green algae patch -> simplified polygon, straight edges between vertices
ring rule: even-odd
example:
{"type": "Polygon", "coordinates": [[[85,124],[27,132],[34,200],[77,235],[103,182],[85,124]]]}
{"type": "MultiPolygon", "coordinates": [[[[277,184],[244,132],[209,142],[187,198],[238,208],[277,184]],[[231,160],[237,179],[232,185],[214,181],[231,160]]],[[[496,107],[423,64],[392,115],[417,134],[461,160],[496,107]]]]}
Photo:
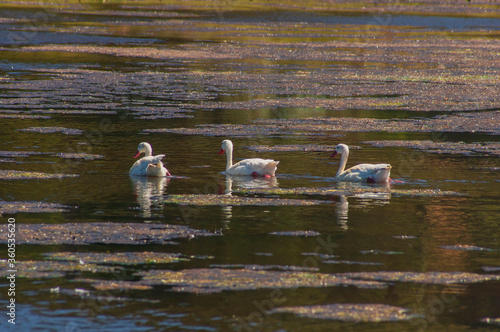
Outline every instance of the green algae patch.
{"type": "MultiPolygon", "coordinates": [[[[496,142],[467,143],[461,142],[437,142],[426,140],[394,140],[392,141],[382,140],[380,141],[368,141],[362,142],[379,147],[399,147],[420,149],[430,153],[449,154],[478,155],[495,155],[500,156],[500,143],[496,142]]],[[[500,126],[500,121],[496,125],[500,126]]]]}
{"type": "Polygon", "coordinates": [[[149,289],[155,286],[169,286],[171,291],[201,294],[207,294],[225,291],[240,291],[266,289],[291,289],[303,287],[315,288],[326,287],[343,287],[352,286],[364,289],[383,289],[395,283],[417,283],[447,285],[452,284],[469,284],[500,280],[500,275],[490,274],[480,274],[461,272],[361,272],[329,274],[325,273],[320,273],[315,269],[291,266],[283,266],[271,265],[267,266],[257,265],[214,265],[209,268],[188,269],[179,271],[165,270],[150,270],[134,273],[139,279],[135,281],[85,280],[98,289],[149,289]]]}
{"type": "Polygon", "coordinates": [[[319,287],[352,286],[360,288],[384,288],[395,282],[423,283],[444,285],[451,284],[466,284],[477,283],[494,280],[500,280],[500,275],[484,275],[462,272],[429,272],[425,273],[413,272],[368,272],[331,274],[296,271],[276,271],[244,269],[230,269],[216,268],[206,269],[202,268],[178,271],[154,270],[136,273],[143,278],[138,282],[142,284],[157,285],[167,285],[172,286],[172,291],[196,293],[212,293],[224,291],[253,290],[267,288],[278,288],[319,287]]]}
{"type": "Polygon", "coordinates": [[[299,205],[302,206],[307,206],[321,204],[326,202],[314,200],[294,199],[273,198],[257,197],[246,197],[223,195],[213,195],[215,194],[199,195],[192,194],[188,195],[169,195],[164,199],[164,203],[171,204],[187,205],[206,206],[293,206],[299,205]]]}
{"type": "Polygon", "coordinates": [[[0,113],[0,118],[9,119],[23,119],[27,120],[44,119],[51,119],[51,117],[49,116],[43,115],[39,115],[19,114],[14,114],[10,113],[6,114],[4,113],[0,113]]]}
{"type": "Polygon", "coordinates": [[[313,267],[300,266],[286,265],[265,265],[249,264],[251,265],[243,264],[213,264],[209,266],[212,268],[233,269],[261,270],[268,270],[291,271],[302,271],[315,272],[319,271],[319,268],[313,267]]]}
{"type": "Polygon", "coordinates": [[[277,135],[293,135],[294,131],[287,131],[272,125],[256,125],[248,124],[250,125],[236,124],[206,124],[204,125],[199,125],[194,128],[170,128],[148,129],[143,131],[147,133],[169,133],[187,135],[219,136],[248,137],[270,136],[277,135]]]}
{"type": "Polygon", "coordinates": [[[143,57],[160,60],[173,59],[227,59],[236,58],[233,56],[219,52],[198,50],[187,50],[189,51],[147,47],[127,47],[91,45],[73,45],[51,44],[53,45],[31,46],[21,47],[21,51],[40,52],[58,52],[81,53],[97,54],[124,57],[143,57]]]}
{"type": "Polygon", "coordinates": [[[178,292],[201,293],[215,293],[223,291],[230,291],[253,290],[271,288],[277,288],[282,289],[287,288],[310,287],[353,286],[364,288],[385,288],[386,284],[382,282],[350,279],[346,277],[330,274],[306,272],[272,271],[241,269],[240,270],[215,268],[209,269],[201,268],[178,271],[155,270],[138,273],[137,275],[142,276],[141,283],[155,285],[167,285],[172,286],[172,290],[178,292]]]}
{"type": "MultiPolygon", "coordinates": [[[[148,129],[144,132],[151,133],[172,133],[188,135],[219,136],[249,137],[264,136],[321,136],[349,132],[388,132],[392,133],[407,132],[450,132],[485,133],[493,135],[500,135],[500,111],[491,111],[487,112],[471,112],[464,114],[459,113],[442,115],[431,118],[385,119],[371,118],[339,117],[318,117],[283,119],[265,119],[255,120],[250,124],[215,124],[199,125],[194,128],[182,128],[148,129]]],[[[302,150],[301,147],[284,146],[280,148],[279,146],[273,149],[269,148],[269,151],[283,150],[296,151],[302,150]]],[[[325,147],[311,145],[310,148],[315,148],[322,152],[325,147]]],[[[265,151],[266,147],[253,147],[265,151]]]]}
{"type": "Polygon", "coordinates": [[[67,135],[79,135],[83,134],[83,130],[76,129],[72,128],[58,127],[28,127],[30,128],[19,129],[19,131],[48,134],[55,133],[61,133],[67,135]]]}
{"type": "Polygon", "coordinates": [[[129,265],[160,264],[177,263],[183,261],[187,261],[190,259],[182,258],[180,254],[176,254],[156,252],[128,252],[106,253],[89,252],[87,253],[59,252],[57,253],[49,253],[44,255],[48,260],[63,261],[72,261],[96,264],[113,265],[129,265]]]}
{"type": "Polygon", "coordinates": [[[496,135],[500,134],[500,111],[488,111],[486,112],[473,112],[441,115],[431,118],[387,119],[342,117],[343,118],[331,118],[325,117],[298,119],[271,119],[255,120],[253,124],[259,124],[265,126],[274,125],[280,128],[284,128],[288,131],[307,132],[311,133],[318,132],[377,132],[381,131],[390,132],[465,132],[472,133],[481,132],[496,135]]]}
{"type": "Polygon", "coordinates": [[[304,145],[279,145],[271,146],[265,145],[251,146],[247,147],[251,150],[258,152],[295,152],[299,151],[308,152],[330,152],[335,150],[336,146],[332,145],[321,145],[308,144],[304,145]]]}
{"type": "Polygon", "coordinates": [[[315,231],[308,230],[306,231],[278,231],[269,233],[270,235],[279,236],[293,236],[306,237],[317,236],[321,235],[320,233],[315,231]]]}
{"type": "Polygon", "coordinates": [[[326,196],[330,195],[337,196],[356,196],[369,193],[378,194],[391,194],[397,196],[411,196],[419,197],[417,196],[425,197],[457,195],[461,195],[462,194],[452,191],[444,191],[437,189],[398,189],[387,187],[351,187],[339,189],[335,188],[310,188],[301,187],[297,188],[276,188],[254,189],[240,189],[235,192],[249,194],[274,195],[317,195],[326,196]]]}
{"type": "Polygon", "coordinates": [[[406,321],[420,316],[410,313],[409,309],[382,304],[334,304],[310,306],[282,307],[278,308],[274,308],[269,312],[274,313],[291,313],[303,317],[318,319],[328,319],[349,322],[389,322],[406,321]]]}
{"type": "MultiPolygon", "coordinates": [[[[16,276],[23,278],[57,278],[65,276],[66,273],[78,272],[101,273],[111,273],[119,271],[121,270],[119,268],[83,262],[53,261],[49,261],[27,260],[29,261],[16,260],[16,269],[17,271],[16,276]]],[[[0,276],[9,276],[7,264],[8,260],[0,260],[0,276]]]]}
{"type": "Polygon", "coordinates": [[[37,201],[0,201],[0,214],[29,213],[50,213],[65,212],[70,211],[71,207],[65,205],[53,203],[49,203],[37,201]]]}
{"type": "Polygon", "coordinates": [[[368,272],[346,273],[340,274],[349,278],[386,282],[400,282],[415,283],[438,284],[442,285],[453,284],[469,284],[490,281],[500,280],[500,275],[490,274],[480,274],[464,272],[401,272],[383,271],[381,272],[368,272]]]}
{"type": "Polygon", "coordinates": [[[154,286],[141,284],[136,282],[120,280],[99,280],[87,278],[83,278],[75,280],[78,282],[83,282],[91,284],[96,290],[101,291],[110,291],[117,290],[121,291],[126,290],[152,290],[154,286]]]}
{"type": "Polygon", "coordinates": [[[0,151],[0,157],[17,158],[17,157],[21,158],[28,157],[32,155],[39,155],[48,154],[44,152],[30,151],[0,151]]]}
{"type": "MultiPolygon", "coordinates": [[[[170,241],[174,239],[188,238],[192,239],[201,236],[209,236],[220,235],[203,230],[197,230],[181,225],[126,223],[64,223],[62,224],[17,224],[16,243],[23,244],[64,244],[75,245],[98,244],[129,244],[134,245],[171,243],[170,241]]],[[[7,243],[7,224],[0,225],[0,243],[7,243]]]]}
{"type": "Polygon", "coordinates": [[[42,179],[60,179],[68,177],[78,177],[78,175],[76,174],[49,173],[35,172],[27,171],[11,170],[0,170],[0,180],[19,180],[42,179]]]}
{"type": "Polygon", "coordinates": [[[489,248],[481,247],[473,245],[466,245],[459,244],[455,245],[446,245],[440,246],[444,249],[449,250],[469,251],[475,251],[490,252],[497,251],[497,250],[489,248]]]}
{"type": "Polygon", "coordinates": [[[104,158],[104,156],[102,155],[97,154],[77,153],[57,153],[56,156],[65,159],[76,159],[88,161],[104,158]]]}

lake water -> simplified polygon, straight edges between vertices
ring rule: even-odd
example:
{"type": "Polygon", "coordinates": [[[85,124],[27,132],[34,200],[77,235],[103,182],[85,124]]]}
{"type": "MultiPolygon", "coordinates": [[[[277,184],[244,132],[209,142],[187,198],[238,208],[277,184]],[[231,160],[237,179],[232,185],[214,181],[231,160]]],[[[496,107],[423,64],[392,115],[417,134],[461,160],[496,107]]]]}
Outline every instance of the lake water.
{"type": "MultiPolygon", "coordinates": [[[[88,6],[73,4],[39,5],[5,2],[0,17],[0,211],[2,219],[1,259],[8,259],[8,222],[16,224],[16,264],[15,295],[9,293],[11,279],[2,279],[0,297],[5,305],[15,298],[15,326],[9,322],[9,309],[2,305],[1,330],[38,331],[159,331],[163,330],[232,331],[393,331],[496,330],[500,324],[500,212],[499,13],[494,7],[415,6],[359,7],[352,3],[301,8],[287,2],[281,8],[260,4],[215,5],[208,9],[194,1],[191,8],[182,3],[106,4],[88,6]],[[329,158],[338,142],[352,146],[348,166],[364,163],[391,163],[393,183],[386,185],[340,183],[334,179],[341,158],[329,158]],[[234,160],[250,157],[279,159],[276,179],[230,178],[223,174],[227,157],[218,153],[222,139],[231,139],[235,145],[234,160]],[[165,154],[164,162],[173,176],[165,179],[129,177],[137,145],[144,140],[152,144],[154,154],[165,154]],[[163,230],[180,225],[187,232],[169,237],[160,238],[163,230]],[[148,230],[140,235],[133,225],[148,230]]],[[[8,263],[3,260],[2,275],[9,276],[8,263]]]]}

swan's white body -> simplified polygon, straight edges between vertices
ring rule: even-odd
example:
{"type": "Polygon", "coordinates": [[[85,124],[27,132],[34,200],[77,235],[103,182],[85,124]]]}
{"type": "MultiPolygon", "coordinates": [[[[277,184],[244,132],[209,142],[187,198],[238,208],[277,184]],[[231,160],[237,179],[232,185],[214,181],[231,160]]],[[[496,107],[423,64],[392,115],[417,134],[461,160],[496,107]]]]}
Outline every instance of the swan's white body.
{"type": "Polygon", "coordinates": [[[334,152],[331,157],[333,157],[338,154],[342,154],[340,165],[337,173],[335,177],[336,181],[362,182],[375,183],[382,183],[391,181],[390,176],[391,164],[359,164],[346,170],[345,169],[349,153],[349,149],[347,145],[343,144],[338,144],[334,152]]]}
{"type": "Polygon", "coordinates": [[[164,166],[161,160],[165,155],[161,154],[161,155],[152,156],[152,149],[150,144],[146,142],[141,142],[138,146],[136,155],[133,157],[135,158],[139,157],[141,153],[145,153],[145,156],[140,159],[141,160],[136,161],[130,169],[128,173],[132,175],[145,176],[154,176],[158,177],[171,176],[169,172],[164,166]]]}
{"type": "Polygon", "coordinates": [[[275,161],[271,159],[265,159],[257,158],[245,159],[240,161],[233,165],[232,161],[233,151],[233,143],[229,140],[223,140],[219,154],[226,152],[227,155],[226,174],[237,176],[265,176],[263,177],[275,176],[275,172],[277,168],[279,161],[275,161]]]}

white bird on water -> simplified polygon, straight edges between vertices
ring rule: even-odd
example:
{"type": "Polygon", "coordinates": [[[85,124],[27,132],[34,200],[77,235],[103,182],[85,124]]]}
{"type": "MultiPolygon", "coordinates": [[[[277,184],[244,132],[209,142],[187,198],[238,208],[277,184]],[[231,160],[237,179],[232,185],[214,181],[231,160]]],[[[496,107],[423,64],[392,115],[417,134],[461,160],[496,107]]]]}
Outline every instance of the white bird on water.
{"type": "Polygon", "coordinates": [[[275,172],[279,163],[280,162],[271,159],[251,158],[242,160],[233,165],[232,159],[233,155],[233,143],[229,140],[224,140],[222,143],[221,148],[218,154],[222,154],[225,152],[227,155],[226,174],[237,176],[251,176],[256,177],[260,176],[267,177],[271,177],[275,176],[275,172]]]}
{"type": "Polygon", "coordinates": [[[134,157],[135,158],[139,157],[144,152],[145,156],[135,162],[130,169],[129,172],[130,175],[147,176],[154,176],[158,177],[171,176],[170,172],[165,168],[161,160],[165,155],[162,154],[154,156],[152,154],[152,148],[150,144],[146,142],[142,142],[137,146],[137,151],[134,157]]]}
{"type": "Polygon", "coordinates": [[[378,183],[386,183],[391,181],[390,176],[391,164],[359,164],[346,170],[345,169],[349,153],[349,149],[347,145],[343,144],[338,144],[331,157],[335,157],[338,153],[342,155],[340,165],[335,177],[336,180],[341,181],[357,182],[378,183]]]}

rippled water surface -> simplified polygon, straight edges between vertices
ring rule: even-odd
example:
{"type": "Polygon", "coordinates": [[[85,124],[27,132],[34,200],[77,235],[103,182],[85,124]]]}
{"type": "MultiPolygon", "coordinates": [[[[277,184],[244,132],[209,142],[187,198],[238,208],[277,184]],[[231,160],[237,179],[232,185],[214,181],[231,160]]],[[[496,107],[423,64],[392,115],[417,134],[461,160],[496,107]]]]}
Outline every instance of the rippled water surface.
{"type": "Polygon", "coordinates": [[[252,331],[349,331],[496,330],[500,324],[500,243],[500,116],[499,7],[493,3],[441,5],[430,1],[417,5],[357,3],[297,5],[293,3],[215,3],[210,9],[198,2],[114,3],[97,5],[8,3],[0,4],[0,192],[2,276],[0,296],[4,304],[15,298],[15,328],[2,305],[1,327],[25,331],[159,331],[163,330],[252,331]],[[386,185],[340,183],[333,179],[341,159],[329,158],[338,142],[352,147],[348,164],[391,162],[393,183],[386,185]],[[222,139],[233,140],[236,160],[251,156],[280,160],[276,179],[225,177],[226,155],[218,155],[222,139]],[[163,154],[172,178],[137,178],[128,175],[138,142],[151,142],[154,154],[163,154]],[[16,268],[15,295],[9,294],[8,221],[16,219],[16,268]]]}

